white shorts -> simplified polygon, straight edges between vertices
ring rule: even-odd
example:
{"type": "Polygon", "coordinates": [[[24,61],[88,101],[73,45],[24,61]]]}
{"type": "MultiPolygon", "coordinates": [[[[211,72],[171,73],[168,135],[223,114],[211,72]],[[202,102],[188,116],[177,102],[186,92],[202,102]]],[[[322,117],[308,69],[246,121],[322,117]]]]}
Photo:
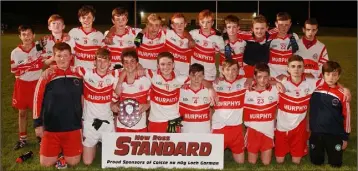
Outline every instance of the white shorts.
{"type": "Polygon", "coordinates": [[[102,133],[113,132],[114,132],[114,127],[113,120],[110,120],[109,122],[110,124],[103,122],[100,128],[97,130],[92,126],[93,122],[94,121],[83,121],[83,140],[82,142],[83,146],[90,147],[94,147],[98,142],[102,140],[102,133]]]}

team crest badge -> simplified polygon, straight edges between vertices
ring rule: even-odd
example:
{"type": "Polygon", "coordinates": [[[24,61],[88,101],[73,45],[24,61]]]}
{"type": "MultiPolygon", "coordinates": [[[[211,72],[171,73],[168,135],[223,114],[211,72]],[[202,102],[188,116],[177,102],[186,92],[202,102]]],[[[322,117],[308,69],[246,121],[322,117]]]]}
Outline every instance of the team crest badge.
{"type": "Polygon", "coordinates": [[[96,39],[94,39],[92,40],[93,44],[97,45],[98,44],[98,40],[96,39]]]}
{"type": "Polygon", "coordinates": [[[80,82],[78,79],[74,79],[73,81],[76,86],[79,86],[80,82]]]}
{"type": "Polygon", "coordinates": [[[106,84],[109,85],[111,84],[111,80],[110,79],[106,79],[106,84]]]}
{"type": "Polygon", "coordinates": [[[338,99],[334,99],[333,98],[332,103],[333,106],[337,106],[339,104],[339,100],[338,99]]]}
{"type": "Polygon", "coordinates": [[[207,47],[208,45],[208,41],[204,40],[203,42],[203,46],[207,47]]]}
{"type": "Polygon", "coordinates": [[[307,87],[304,91],[307,96],[309,93],[309,89],[307,87]]]}
{"type": "Polygon", "coordinates": [[[341,151],[341,145],[339,144],[338,143],[335,147],[336,151],[341,151]]]}
{"type": "Polygon", "coordinates": [[[238,89],[242,88],[241,87],[240,83],[239,85],[238,83],[236,87],[238,88],[236,89],[238,89]]]}
{"type": "Polygon", "coordinates": [[[208,97],[204,97],[203,99],[204,103],[207,103],[205,104],[209,103],[208,97]]]}
{"type": "Polygon", "coordinates": [[[273,98],[272,96],[269,96],[268,99],[270,103],[272,102],[273,98]]]}
{"type": "Polygon", "coordinates": [[[318,54],[316,52],[312,57],[314,58],[312,59],[317,59],[318,58],[318,54]]]}

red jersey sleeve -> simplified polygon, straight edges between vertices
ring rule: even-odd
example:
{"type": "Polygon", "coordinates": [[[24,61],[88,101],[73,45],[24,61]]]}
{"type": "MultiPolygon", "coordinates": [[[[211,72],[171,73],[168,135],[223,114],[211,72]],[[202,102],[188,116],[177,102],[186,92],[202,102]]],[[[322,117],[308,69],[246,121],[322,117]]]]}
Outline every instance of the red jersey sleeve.
{"type": "Polygon", "coordinates": [[[48,69],[44,71],[41,76],[37,83],[34,94],[33,107],[33,119],[35,120],[34,123],[34,127],[37,127],[42,125],[41,113],[43,98],[45,92],[46,86],[53,74],[54,74],[53,71],[54,70],[48,69]]]}
{"type": "Polygon", "coordinates": [[[342,112],[344,119],[344,129],[346,133],[350,133],[351,131],[351,125],[350,121],[351,117],[350,107],[350,103],[346,101],[344,101],[343,104],[343,108],[342,112]]]}

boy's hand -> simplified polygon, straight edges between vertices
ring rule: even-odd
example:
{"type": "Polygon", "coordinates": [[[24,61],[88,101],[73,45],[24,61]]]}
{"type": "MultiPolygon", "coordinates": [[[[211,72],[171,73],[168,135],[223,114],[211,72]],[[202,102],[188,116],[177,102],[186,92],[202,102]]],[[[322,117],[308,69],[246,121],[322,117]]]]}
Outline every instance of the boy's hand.
{"type": "Polygon", "coordinates": [[[211,88],[210,90],[209,88],[210,102],[211,100],[210,105],[213,105],[218,104],[219,100],[219,98],[215,90],[211,88]]]}
{"type": "Polygon", "coordinates": [[[350,102],[351,100],[351,93],[349,89],[347,88],[343,88],[344,92],[343,90],[344,97],[344,101],[350,102]]]}
{"type": "Polygon", "coordinates": [[[108,45],[114,44],[113,43],[113,38],[115,34],[116,30],[115,26],[112,26],[108,32],[104,40],[104,43],[108,45]]]}
{"type": "Polygon", "coordinates": [[[120,111],[119,105],[116,103],[111,103],[110,105],[112,112],[117,113],[120,111]]]}
{"type": "Polygon", "coordinates": [[[276,86],[278,91],[281,93],[285,93],[286,92],[285,88],[283,84],[279,82],[276,82],[276,86]]]}
{"type": "Polygon", "coordinates": [[[139,104],[139,112],[140,114],[148,110],[150,106],[150,104],[148,103],[146,104],[139,104]]]}
{"type": "Polygon", "coordinates": [[[304,73],[305,75],[305,77],[310,78],[315,78],[315,76],[311,73],[304,73]]]}
{"type": "Polygon", "coordinates": [[[35,130],[36,137],[38,137],[42,138],[43,136],[44,129],[43,126],[38,126],[40,127],[36,127],[35,130]]]}
{"type": "Polygon", "coordinates": [[[188,39],[188,46],[189,48],[193,48],[195,45],[195,41],[192,37],[189,32],[185,31],[184,30],[183,36],[188,39]]]}
{"type": "Polygon", "coordinates": [[[253,78],[247,78],[244,84],[244,88],[248,90],[250,90],[251,86],[252,86],[253,78]]]}
{"type": "Polygon", "coordinates": [[[345,150],[347,148],[348,142],[344,140],[343,139],[342,150],[345,150]]]}
{"type": "Polygon", "coordinates": [[[276,77],[278,80],[282,80],[286,78],[287,78],[287,76],[283,74],[280,75],[276,77]]]}
{"type": "Polygon", "coordinates": [[[136,77],[140,77],[145,76],[145,68],[142,68],[144,67],[140,64],[138,64],[136,75],[136,77]]]}
{"type": "Polygon", "coordinates": [[[63,37],[64,41],[70,41],[71,38],[69,34],[67,33],[63,33],[63,37]]]}

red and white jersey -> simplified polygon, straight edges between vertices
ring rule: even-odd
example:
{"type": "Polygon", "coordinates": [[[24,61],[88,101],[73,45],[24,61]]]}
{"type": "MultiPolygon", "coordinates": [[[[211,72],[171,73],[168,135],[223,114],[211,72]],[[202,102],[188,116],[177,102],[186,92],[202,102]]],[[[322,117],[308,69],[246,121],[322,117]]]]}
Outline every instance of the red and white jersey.
{"type": "Polygon", "coordinates": [[[278,96],[278,89],[274,86],[270,86],[265,90],[261,91],[249,90],[246,91],[244,109],[244,122],[246,126],[256,130],[262,133],[271,138],[275,137],[274,136],[274,124],[275,116],[277,108],[278,96]]]}
{"type": "Polygon", "coordinates": [[[150,105],[151,107],[149,117],[148,119],[153,122],[164,122],[180,117],[179,110],[180,87],[188,80],[188,76],[182,75],[178,75],[172,71],[172,79],[166,79],[162,76],[160,71],[151,70],[147,70],[146,75],[150,79],[152,86],[150,92],[150,105]]]}
{"type": "Polygon", "coordinates": [[[110,105],[115,95],[114,91],[117,85],[118,80],[119,72],[118,70],[114,70],[108,71],[106,75],[102,76],[98,74],[95,68],[93,69],[86,68],[80,67],[76,67],[76,71],[79,75],[83,77],[84,85],[83,94],[84,98],[83,111],[83,120],[88,121],[93,121],[93,119],[97,118],[102,120],[113,121],[113,113],[111,110],[110,105]]]}
{"type": "MultiPolygon", "coordinates": [[[[244,76],[245,74],[245,73],[243,69],[244,64],[243,61],[243,56],[246,44],[246,41],[242,39],[238,38],[235,42],[230,42],[230,45],[234,53],[231,57],[239,62],[239,68],[240,66],[239,73],[240,71],[239,75],[244,76]]],[[[222,72],[222,62],[226,59],[224,54],[221,53],[220,55],[219,72],[222,72]]]]}
{"type": "Polygon", "coordinates": [[[215,111],[213,115],[212,122],[212,129],[220,129],[226,126],[233,126],[242,124],[242,120],[244,100],[246,88],[245,90],[244,85],[246,78],[239,77],[232,82],[230,82],[224,79],[218,79],[213,82],[213,87],[217,94],[219,98],[219,102],[214,107],[215,111]]]}
{"type": "Polygon", "coordinates": [[[311,73],[317,78],[321,75],[322,71],[321,69],[322,69],[323,64],[329,60],[328,54],[326,48],[326,46],[321,42],[316,39],[316,38],[312,41],[311,42],[307,40],[303,37],[302,39],[298,40],[297,44],[298,42],[299,50],[295,53],[300,56],[304,59],[305,71],[305,73],[311,73]]]}
{"type": "Polygon", "coordinates": [[[209,90],[202,85],[200,89],[195,91],[190,88],[190,86],[181,87],[180,91],[179,110],[180,114],[183,118],[181,132],[184,133],[211,133],[210,122],[210,99],[209,90]]]}
{"type": "MultiPolygon", "coordinates": [[[[280,38],[276,36],[274,36],[272,42],[271,40],[270,49],[270,54],[268,66],[270,67],[270,74],[272,77],[276,77],[282,74],[284,75],[288,75],[287,70],[288,59],[292,56],[292,47],[288,48],[288,46],[290,42],[290,36],[288,33],[284,38],[280,38]]],[[[293,35],[297,41],[299,40],[298,36],[294,33],[293,35]]]]}
{"type": "Polygon", "coordinates": [[[302,77],[302,81],[300,83],[296,84],[292,82],[291,77],[288,77],[281,81],[284,86],[287,92],[279,94],[279,102],[277,116],[277,126],[276,126],[279,131],[289,131],[295,129],[301,122],[301,121],[305,119],[307,112],[310,98],[316,87],[322,80],[317,81],[317,79],[309,78],[302,77]]]}
{"type": "MultiPolygon", "coordinates": [[[[124,80],[121,86],[120,102],[121,101],[122,101],[129,98],[137,100],[139,104],[146,104],[149,99],[149,91],[151,86],[151,82],[150,81],[147,77],[143,76],[142,77],[136,78],[134,82],[132,83],[128,83],[126,77],[124,80]]],[[[116,119],[117,124],[115,125],[120,128],[133,129],[142,129],[147,127],[146,122],[147,121],[146,112],[144,112],[143,111],[141,120],[134,126],[130,128],[125,126],[116,119]]]]}
{"type": "Polygon", "coordinates": [[[192,53],[192,49],[189,48],[188,43],[189,42],[187,38],[184,38],[178,35],[174,30],[168,30],[170,29],[166,30],[166,43],[165,41],[166,49],[167,51],[172,53],[174,57],[175,65],[175,72],[179,73],[183,75],[189,75],[189,69],[191,58],[192,53]]]}
{"type": "MultiPolygon", "coordinates": [[[[132,28],[126,25],[125,32],[123,35],[119,35],[117,34],[113,35],[113,44],[110,45],[106,44],[111,53],[110,55],[111,59],[111,64],[112,62],[111,68],[112,68],[117,64],[122,64],[121,59],[121,54],[125,49],[134,48],[136,47],[134,43],[134,40],[137,35],[142,29],[138,28],[132,28]]],[[[107,35],[108,31],[106,31],[105,33],[105,37],[107,35]]]]}
{"type": "Polygon", "coordinates": [[[74,28],[70,30],[69,34],[71,38],[71,47],[73,47],[75,56],[74,65],[75,66],[81,66],[85,68],[90,68],[90,69],[94,68],[95,52],[101,47],[103,43],[102,42],[104,38],[103,34],[99,31],[98,31],[93,28],[91,32],[86,33],[82,28],[83,27],[77,27],[79,28],[74,28]]]}
{"type": "Polygon", "coordinates": [[[20,45],[14,49],[11,53],[11,73],[14,73],[16,78],[25,81],[31,81],[38,80],[40,77],[42,72],[43,62],[43,57],[41,56],[41,52],[37,51],[34,42],[31,49],[27,51],[23,49],[21,45],[20,45]]]}
{"type": "Polygon", "coordinates": [[[214,81],[216,77],[217,71],[215,63],[216,59],[215,54],[218,53],[224,53],[224,42],[222,37],[217,35],[214,29],[212,29],[210,35],[206,36],[203,34],[201,29],[194,29],[189,32],[194,40],[195,40],[195,46],[193,52],[193,54],[191,60],[191,64],[196,63],[202,64],[203,65],[205,69],[204,73],[205,77],[206,80],[210,81],[214,81]]]}
{"type": "MultiPolygon", "coordinates": [[[[64,42],[70,45],[72,43],[69,41],[65,41],[63,35],[62,35],[61,39],[57,39],[52,35],[47,35],[49,36],[45,36],[41,39],[45,42],[44,50],[43,48],[42,56],[47,59],[51,58],[54,54],[53,51],[53,47],[56,43],[60,42],[64,42]]],[[[73,49],[70,50],[73,51],[73,49]]],[[[73,48],[72,46],[71,48],[73,48]]]]}
{"type": "MultiPolygon", "coordinates": [[[[246,43],[246,41],[242,39],[238,39],[234,42],[230,42],[230,46],[234,52],[234,55],[233,53],[232,58],[238,61],[239,63],[240,68],[243,67],[243,54],[245,49],[246,43]]],[[[220,62],[219,66],[221,67],[222,66],[222,62],[226,59],[224,54],[220,54],[220,62]]]]}
{"type": "Polygon", "coordinates": [[[159,53],[164,51],[165,49],[166,33],[164,30],[160,30],[156,37],[154,39],[150,39],[147,34],[144,34],[143,38],[142,43],[139,48],[136,49],[139,60],[139,62],[143,67],[144,68],[153,70],[157,70],[157,57],[159,53]]]}

